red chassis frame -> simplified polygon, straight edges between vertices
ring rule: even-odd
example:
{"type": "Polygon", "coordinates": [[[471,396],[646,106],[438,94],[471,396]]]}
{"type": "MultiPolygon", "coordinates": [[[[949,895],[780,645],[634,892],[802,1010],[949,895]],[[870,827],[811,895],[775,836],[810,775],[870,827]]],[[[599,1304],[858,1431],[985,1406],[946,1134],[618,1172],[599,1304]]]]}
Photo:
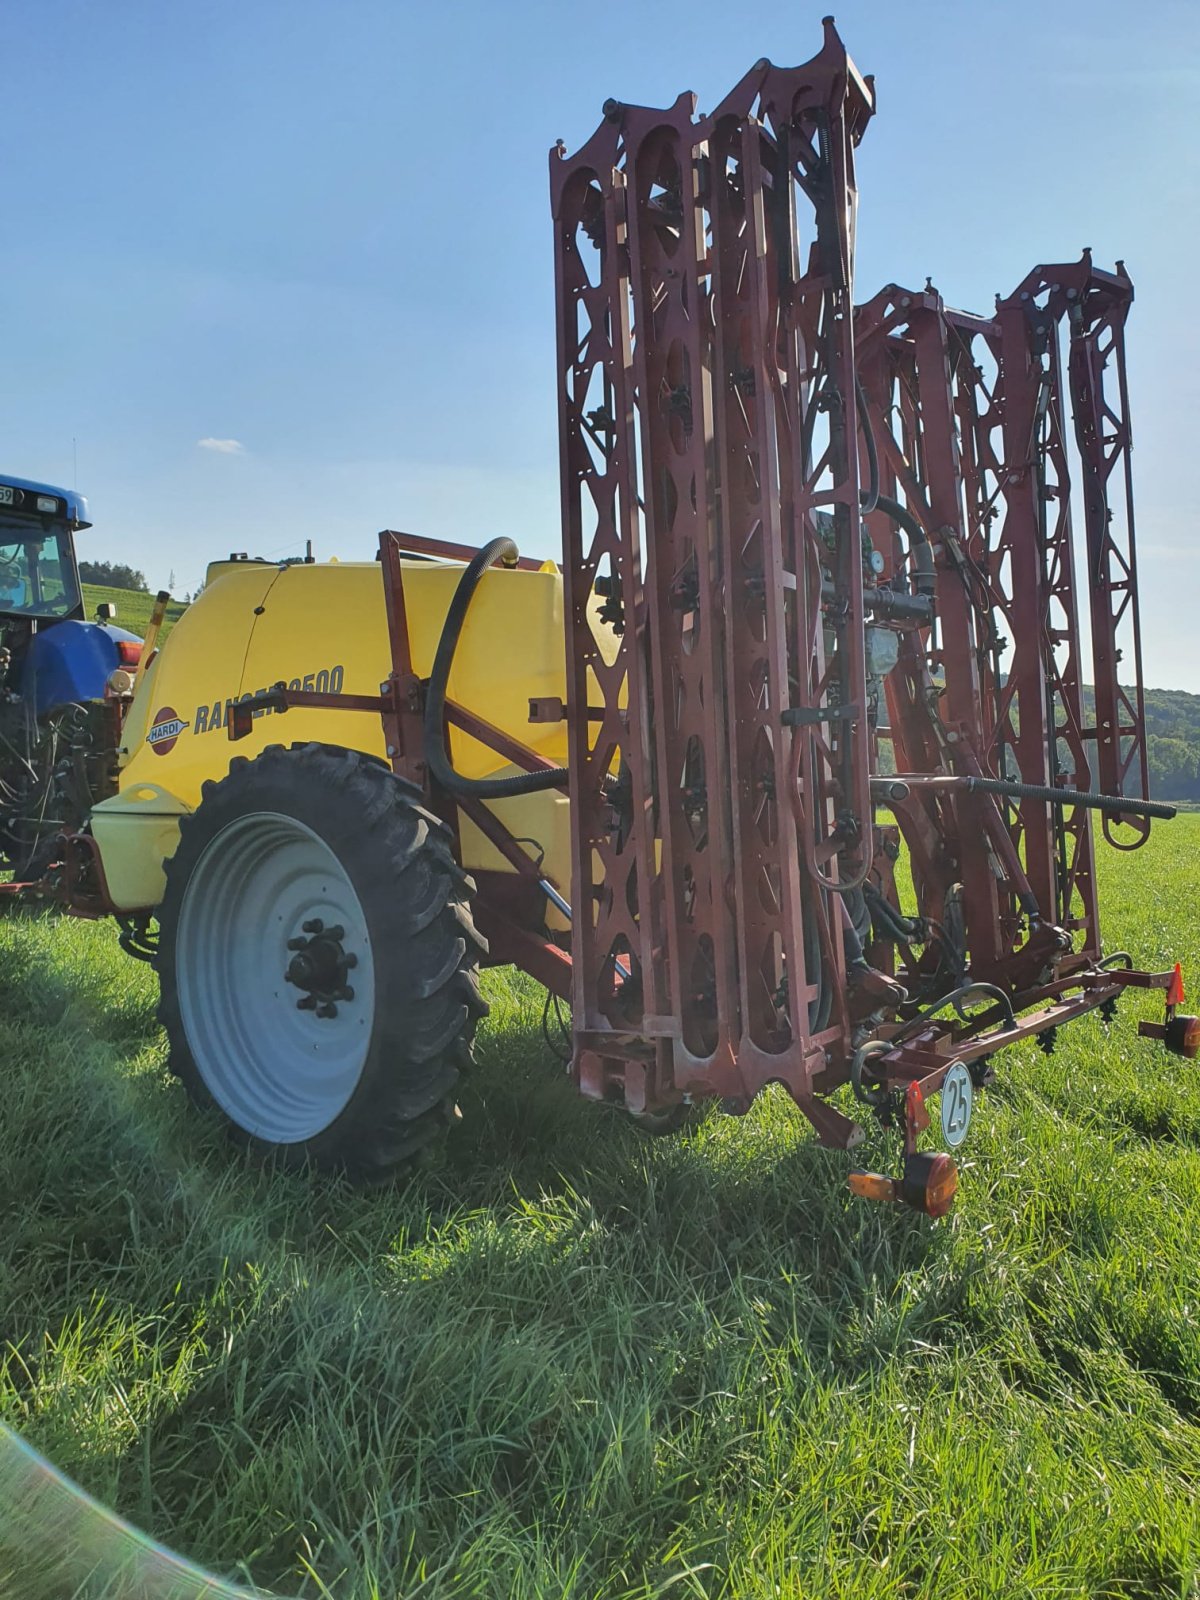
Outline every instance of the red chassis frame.
{"type": "MultiPolygon", "coordinates": [[[[563,999],[573,995],[573,953],[547,934],[544,917],[546,898],[540,868],[484,802],[445,793],[430,783],[423,751],[423,684],[411,669],[401,554],[464,557],[469,549],[387,531],[379,536],[393,667],[378,696],[315,693],[277,686],[231,708],[228,734],[234,741],[249,733],[256,712],[302,706],[374,713],[383,717],[389,759],[396,776],[421,788],[430,804],[455,828],[459,809],[468,816],[514,867],[515,873],[477,872],[476,917],[490,944],[489,964],[516,964],[563,999]]],[[[1080,956],[1059,964],[1051,981],[1032,984],[967,1019],[918,1019],[881,1028],[874,1037],[889,1043],[887,1053],[872,1058],[872,1076],[884,1085],[927,1094],[937,1091],[951,1062],[974,1063],[1020,1038],[1043,1033],[1094,1008],[1111,1006],[1123,988],[1130,986],[1170,989],[1173,973],[1153,974],[1105,967],[1080,956]]],[[[623,1053],[605,1062],[606,1076],[589,1078],[586,1059],[590,1038],[575,1057],[576,1078],[584,1093],[611,1096],[618,1087],[629,1110],[659,1110],[678,1103],[682,1095],[674,1084],[657,1100],[644,1091],[656,1081],[662,1038],[649,1049],[633,1035],[614,1040],[623,1053]],[[624,1075],[618,1084],[611,1073],[617,1060],[624,1075]]],[[[460,705],[449,703],[446,719],[522,769],[536,773],[548,765],[540,755],[460,705]]],[[[826,1142],[848,1147],[857,1142],[857,1127],[822,1100],[800,1102],[826,1142]]],[[[822,1091],[847,1080],[850,1056],[831,1052],[822,1075],[822,1091]]],[[[561,706],[530,700],[531,722],[563,715],[561,706]]],[[[950,775],[940,781],[948,792],[967,782],[950,775]]],[[[905,1122],[906,1146],[911,1147],[916,1130],[905,1122]]],[[[898,780],[882,780],[883,789],[896,789],[898,780]]],[[[781,1058],[779,1080],[785,1082],[786,1060],[781,1058]]],[[[905,788],[921,781],[907,777],[905,788]]]]}

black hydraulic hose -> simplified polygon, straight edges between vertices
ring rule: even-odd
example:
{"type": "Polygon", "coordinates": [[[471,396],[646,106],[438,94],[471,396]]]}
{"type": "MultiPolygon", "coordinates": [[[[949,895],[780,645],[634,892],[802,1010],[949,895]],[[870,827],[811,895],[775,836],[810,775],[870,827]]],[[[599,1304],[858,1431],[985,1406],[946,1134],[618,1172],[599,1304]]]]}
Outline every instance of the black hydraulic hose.
{"type": "Polygon", "coordinates": [[[849,968],[866,966],[863,943],[857,931],[848,919],[843,924],[843,942],[849,968]]]}
{"type": "Polygon", "coordinates": [[[802,918],[804,963],[808,982],[816,986],[817,992],[808,1009],[810,1033],[819,1033],[827,1026],[832,1011],[833,989],[822,955],[820,932],[816,918],[807,902],[806,895],[802,918]]]}
{"type": "Polygon", "coordinates": [[[900,912],[877,890],[871,884],[865,884],[864,890],[873,920],[876,924],[907,942],[916,942],[920,931],[916,922],[906,917],[900,912]]]}
{"type": "Polygon", "coordinates": [[[1125,797],[984,777],[968,776],[962,780],[968,790],[985,792],[1016,799],[1032,799],[1060,806],[1074,806],[1106,812],[1172,819],[1177,815],[1177,808],[1167,803],[1138,798],[1125,797]]]}
{"type": "Polygon", "coordinates": [[[1106,970],[1111,969],[1119,963],[1125,970],[1133,970],[1134,964],[1133,959],[1130,953],[1122,950],[1114,952],[1102,959],[1099,964],[1100,968],[1106,970]]]}
{"type": "Polygon", "coordinates": [[[890,942],[907,946],[916,943],[920,943],[915,929],[903,927],[893,920],[882,914],[876,907],[873,912],[873,928],[876,936],[890,942]]]}
{"type": "Polygon", "coordinates": [[[444,622],[426,692],[424,720],[426,755],[432,777],[447,791],[481,799],[519,796],[564,786],[568,778],[567,768],[557,768],[496,778],[469,778],[453,770],[445,744],[444,727],[447,689],[456,650],[472,598],[484,573],[500,558],[514,564],[520,553],[512,540],[503,536],[490,541],[471,559],[461,575],[444,622]]]}
{"type": "Polygon", "coordinates": [[[943,995],[918,1016],[907,1023],[891,1040],[893,1047],[914,1034],[919,1033],[929,1020],[948,1005],[953,1005],[961,1020],[968,1021],[963,1008],[965,1002],[976,997],[984,997],[994,1000],[1002,1010],[1008,1028],[1015,1028],[1016,1020],[1010,996],[998,986],[984,982],[969,982],[943,995]]]}
{"type": "Polygon", "coordinates": [[[928,537],[922,524],[910,511],[899,502],[889,496],[879,495],[877,502],[877,508],[895,522],[902,526],[909,535],[914,545],[928,544],[928,537]]]}
{"type": "Polygon", "coordinates": [[[885,1085],[868,1086],[864,1081],[864,1067],[873,1057],[887,1054],[893,1048],[889,1041],[875,1039],[867,1042],[857,1050],[851,1060],[850,1079],[854,1094],[863,1103],[874,1108],[882,1107],[887,1101],[888,1093],[885,1085]]]}
{"type": "Polygon", "coordinates": [[[913,585],[916,593],[931,596],[936,593],[936,575],[932,550],[925,530],[917,518],[897,501],[888,496],[880,494],[877,498],[876,508],[908,533],[913,564],[913,585]]]}
{"type": "MultiPolygon", "coordinates": [[[[889,588],[864,588],[864,602],[875,618],[928,624],[932,619],[932,602],[929,596],[897,592],[889,588]]],[[[823,581],[821,588],[822,603],[836,601],[837,590],[833,582],[823,581]]]]}
{"type": "Polygon", "coordinates": [[[909,535],[914,571],[913,587],[918,595],[933,595],[936,589],[933,558],[927,535],[919,521],[898,502],[880,492],[881,482],[877,444],[866,397],[861,380],[856,372],[854,381],[856,408],[867,456],[869,479],[869,488],[860,492],[860,507],[863,515],[879,510],[904,529],[909,535]]]}
{"type": "Polygon", "coordinates": [[[881,900],[868,900],[874,930],[909,943],[915,939],[916,929],[910,925],[906,927],[888,904],[881,900]]]}
{"type": "Polygon", "coordinates": [[[877,447],[866,398],[861,381],[855,374],[855,395],[857,411],[867,453],[869,473],[869,488],[865,491],[860,491],[860,506],[863,514],[869,514],[878,507],[880,495],[880,474],[877,447]]]}

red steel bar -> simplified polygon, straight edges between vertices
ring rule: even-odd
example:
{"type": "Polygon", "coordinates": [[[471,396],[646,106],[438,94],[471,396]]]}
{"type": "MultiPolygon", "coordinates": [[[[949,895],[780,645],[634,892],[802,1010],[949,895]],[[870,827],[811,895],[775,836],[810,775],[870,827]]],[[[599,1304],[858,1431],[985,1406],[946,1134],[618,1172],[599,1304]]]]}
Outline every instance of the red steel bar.
{"type": "MultiPolygon", "coordinates": [[[[1084,742],[1078,611],[1071,523],[1066,401],[1057,345],[1049,319],[1022,317],[1005,342],[1004,322],[948,312],[930,285],[920,294],[891,286],[858,311],[860,354],[874,433],[898,492],[936,551],[938,632],[926,655],[908,646],[887,688],[904,764],[918,771],[1019,778],[1022,785],[1087,790],[1091,786],[1084,742]],[[1013,671],[1002,660],[1010,638],[1018,640],[1013,671]],[[1004,379],[984,380],[984,351],[1004,379]],[[935,686],[927,668],[944,673],[944,689],[935,686]],[[1022,682],[1033,697],[1021,708],[1022,682]]],[[[962,793],[950,808],[932,787],[919,791],[907,813],[924,812],[958,862],[972,970],[980,976],[1003,977],[1025,916],[1082,937],[1082,949],[1099,954],[1091,825],[1085,807],[1054,807],[1026,792],[1012,814],[1012,837],[993,797],[962,793]]],[[[930,877],[928,851],[918,859],[918,901],[934,916],[947,889],[945,875],[930,877]]],[[[1004,314],[1010,324],[1025,303],[1015,296],[1004,314]]]]}
{"type": "MultiPolygon", "coordinates": [[[[898,496],[921,526],[936,551],[938,642],[928,653],[944,671],[945,690],[938,719],[929,714],[936,693],[926,652],[910,647],[887,685],[890,715],[901,730],[898,754],[920,771],[953,772],[965,748],[978,756],[986,738],[980,724],[981,686],[978,631],[991,620],[961,569],[967,540],[961,456],[955,419],[949,332],[939,295],[930,290],[918,293],[891,285],[857,311],[857,330],[869,411],[877,445],[898,496]],[[901,438],[893,431],[892,415],[902,422],[901,438]]],[[[959,863],[969,952],[980,967],[992,967],[1012,945],[1012,918],[1007,906],[1002,916],[999,881],[986,850],[970,848],[969,840],[987,837],[996,818],[995,806],[965,793],[950,807],[935,796],[918,795],[919,803],[959,863]]],[[[942,919],[951,879],[920,876],[917,900],[926,914],[942,919]]],[[[882,513],[869,519],[882,544],[887,538],[882,513]]],[[[911,572],[915,554],[911,548],[903,554],[911,572]]]]}
{"type": "Polygon", "coordinates": [[[756,118],[715,114],[710,149],[715,372],[728,374],[727,382],[713,386],[718,471],[725,495],[718,533],[727,615],[724,669],[731,711],[729,781],[733,805],[734,905],[739,959],[739,1059],[745,1072],[755,1060],[769,1066],[806,1034],[819,989],[810,979],[805,951],[800,838],[786,803],[792,782],[791,737],[780,721],[780,708],[790,703],[789,668],[798,586],[794,563],[785,551],[782,506],[768,488],[779,480],[779,385],[762,385],[752,356],[772,345],[770,278],[774,263],[764,190],[764,134],[756,118]]]}
{"type": "Polygon", "coordinates": [[[396,775],[425,788],[427,770],[424,755],[421,685],[413,670],[401,563],[401,547],[395,535],[385,532],[379,535],[379,555],[383,577],[385,604],[392,659],[391,670],[380,691],[386,703],[383,715],[386,753],[396,775]]]}
{"type": "MultiPolygon", "coordinates": [[[[577,1034],[644,1025],[645,1018],[666,1011],[666,974],[662,951],[659,867],[651,808],[651,703],[646,671],[648,628],[642,597],[643,537],[632,373],[626,177],[619,165],[617,127],[608,119],[570,162],[557,151],[550,158],[558,322],[559,412],[570,788],[572,809],[573,1019],[577,1034]],[[617,779],[619,809],[605,780],[617,779]],[[608,587],[602,606],[596,580],[608,587]],[[616,982],[619,962],[630,976],[616,982]]],[[[576,1071],[593,1069],[581,1059],[576,1071]]]]}
{"type": "MultiPolygon", "coordinates": [[[[380,540],[387,539],[394,541],[400,556],[413,555],[467,563],[478,553],[478,547],[385,529],[379,536],[380,540]]],[[[519,570],[539,571],[546,564],[537,558],[520,556],[514,564],[519,570]]]]}
{"type": "Polygon", "coordinates": [[[487,746],[527,773],[557,770],[555,765],[478,714],[451,700],[446,701],[446,721],[487,746]]]}
{"type": "Polygon", "coordinates": [[[862,880],[873,858],[854,363],[853,318],[854,151],[874,104],[830,23],[821,53],[797,70],[759,62],[709,118],[696,119],[690,94],[663,111],[608,102],[602,127],[575,157],[551,156],[556,264],[572,804],[582,819],[575,858],[577,1073],[587,1092],[607,1092],[623,1075],[632,1094],[717,1093],[744,1104],[772,1077],[784,1082],[827,1136],[845,1143],[853,1124],[812,1102],[813,1073],[849,1041],[841,896],[862,880]],[[599,614],[617,625],[616,665],[608,667],[592,620],[599,614]]]}
{"type": "MultiPolygon", "coordinates": [[[[1136,566],[1128,392],[1124,347],[1124,327],[1134,290],[1121,261],[1114,276],[1091,267],[1090,253],[1085,251],[1081,264],[1088,274],[1083,285],[1066,284],[1070,341],[1070,378],[1077,441],[1081,458],[1096,707],[1097,776],[1100,788],[1108,794],[1149,796],[1149,785],[1136,566]],[[1105,390],[1104,373],[1111,360],[1116,369],[1117,383],[1105,390]],[[1115,476],[1121,489],[1114,507],[1108,485],[1115,476]]],[[[1118,837],[1105,819],[1106,837],[1121,848],[1136,848],[1146,837],[1147,829],[1129,816],[1139,835],[1118,837]]]]}
{"type": "MultiPolygon", "coordinates": [[[[888,289],[854,309],[855,153],[875,105],[828,18],[821,52],[797,70],[760,61],[706,117],[686,94],[664,110],[606,102],[603,124],[577,155],[552,155],[571,803],[577,822],[573,862],[574,1072],[581,1088],[644,1112],[710,1094],[741,1108],[769,1081],[782,1082],[827,1142],[851,1145],[859,1130],[823,1097],[851,1076],[861,1099],[880,1104],[861,1074],[869,1057],[885,1087],[910,1071],[936,1090],[954,1049],[967,1061],[1112,1000],[1130,982],[1103,963],[1094,863],[1094,811],[1112,837],[1137,845],[1148,826],[1123,334],[1132,289],[1123,268],[1040,267],[986,318],[948,309],[935,289],[888,289]],[[947,1021],[942,1009],[984,983],[1003,1021],[947,1021]],[[1093,646],[1094,711],[1085,689],[1082,586],[1086,585],[1093,646]],[[916,894],[915,917],[895,886],[903,840],[916,894]],[[893,783],[878,771],[888,741],[904,778],[893,783]],[[1084,550],[1071,521],[1074,491],[1083,491],[1084,550]],[[875,827],[876,795],[896,824],[875,827]]],[[[899,1112],[910,1152],[921,1107],[915,1087],[899,1112]]]]}
{"type": "Polygon", "coordinates": [[[632,371],[637,395],[647,560],[644,575],[649,632],[655,768],[654,800],[659,818],[669,1011],[678,1024],[676,1083],[732,1065],[737,963],[723,900],[732,862],[720,651],[720,578],[712,536],[716,510],[710,453],[713,433],[703,319],[696,314],[705,297],[703,210],[699,192],[693,96],[684,93],[669,110],[616,107],[629,182],[628,241],[634,320],[632,371]]]}

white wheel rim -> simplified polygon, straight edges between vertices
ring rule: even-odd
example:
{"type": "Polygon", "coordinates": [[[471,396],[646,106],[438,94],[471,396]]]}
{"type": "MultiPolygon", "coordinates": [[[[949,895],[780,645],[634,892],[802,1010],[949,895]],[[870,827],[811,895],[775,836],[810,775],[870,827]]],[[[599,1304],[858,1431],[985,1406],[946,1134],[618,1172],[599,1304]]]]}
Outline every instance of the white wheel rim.
{"type": "Polygon", "coordinates": [[[212,840],[195,866],[184,893],[176,939],[175,976],[182,1023],[190,1052],[205,1086],[232,1121],[248,1133],[272,1144],[294,1144],[310,1139],[328,1127],[346,1107],[359,1082],[370,1044],[374,1011],[374,973],[367,925],[359,897],[335,854],[316,833],[292,817],[260,811],[233,822],[212,840]],[[344,929],[341,947],[358,959],[348,978],[354,999],[337,1002],[335,1017],[298,1008],[305,992],[286,980],[290,940],[301,939],[314,920],[344,929]]]}

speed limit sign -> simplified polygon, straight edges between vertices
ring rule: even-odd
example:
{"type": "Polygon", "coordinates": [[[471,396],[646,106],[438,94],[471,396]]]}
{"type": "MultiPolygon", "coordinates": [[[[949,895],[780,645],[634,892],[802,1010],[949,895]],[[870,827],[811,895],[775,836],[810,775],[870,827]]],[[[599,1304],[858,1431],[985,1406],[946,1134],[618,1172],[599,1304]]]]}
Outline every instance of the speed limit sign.
{"type": "Polygon", "coordinates": [[[941,1119],[943,1138],[949,1147],[956,1148],[964,1141],[969,1127],[973,1106],[973,1087],[969,1072],[963,1064],[956,1062],[947,1069],[941,1088],[941,1119]]]}

